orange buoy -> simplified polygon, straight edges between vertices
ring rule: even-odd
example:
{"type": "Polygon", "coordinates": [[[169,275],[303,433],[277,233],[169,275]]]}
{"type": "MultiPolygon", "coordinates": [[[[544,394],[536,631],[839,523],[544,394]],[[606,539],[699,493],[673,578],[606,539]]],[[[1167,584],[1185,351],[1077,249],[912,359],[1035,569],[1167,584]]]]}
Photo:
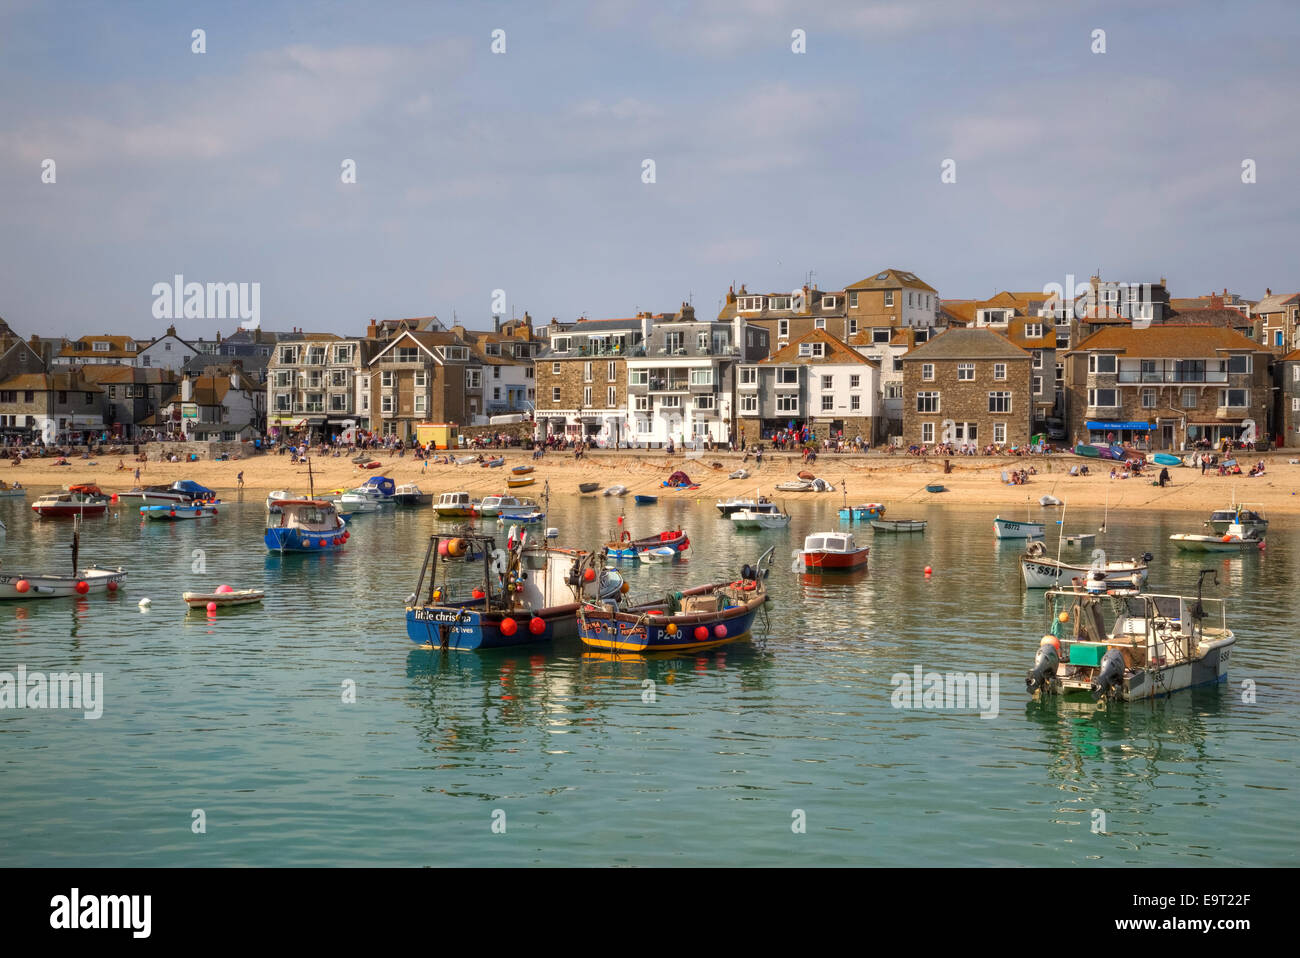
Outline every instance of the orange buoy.
{"type": "Polygon", "coordinates": [[[15,583],[15,588],[18,593],[27,593],[31,588],[29,580],[21,579],[15,583]]]}

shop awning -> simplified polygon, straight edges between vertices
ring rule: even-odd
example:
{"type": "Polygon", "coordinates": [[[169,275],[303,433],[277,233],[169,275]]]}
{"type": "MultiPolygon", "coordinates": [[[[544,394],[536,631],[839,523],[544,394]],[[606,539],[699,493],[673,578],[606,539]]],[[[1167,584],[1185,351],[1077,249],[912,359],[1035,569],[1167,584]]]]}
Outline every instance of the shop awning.
{"type": "Polygon", "coordinates": [[[1085,427],[1089,430],[1131,430],[1148,431],[1154,428],[1151,422],[1131,422],[1085,421],[1085,427]]]}

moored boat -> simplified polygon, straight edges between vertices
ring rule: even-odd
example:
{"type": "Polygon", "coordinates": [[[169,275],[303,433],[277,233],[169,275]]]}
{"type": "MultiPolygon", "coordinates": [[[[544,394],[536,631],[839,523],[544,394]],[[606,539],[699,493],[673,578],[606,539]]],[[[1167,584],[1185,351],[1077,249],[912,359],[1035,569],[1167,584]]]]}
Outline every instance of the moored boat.
{"type": "Polygon", "coordinates": [[[497,468],[503,466],[505,462],[504,457],[498,457],[484,461],[481,465],[483,468],[497,468]]]}
{"type": "Polygon", "coordinates": [[[271,552],[321,552],[339,550],[351,536],[346,523],[339,515],[333,503],[324,500],[306,499],[302,500],[279,500],[279,511],[271,515],[264,536],[265,546],[271,552]]]}
{"type": "Polygon", "coordinates": [[[734,513],[743,509],[750,509],[759,503],[769,501],[760,496],[754,497],[735,497],[725,500],[719,500],[714,504],[723,518],[728,518],[734,513]]]}
{"type": "Polygon", "coordinates": [[[1077,578],[1095,582],[1100,572],[1107,587],[1123,587],[1140,588],[1148,579],[1148,564],[1152,558],[1150,553],[1126,560],[1106,560],[1101,556],[1091,565],[1068,563],[1048,557],[1043,542],[1031,542],[1020,560],[1022,577],[1025,587],[1030,589],[1053,588],[1072,581],[1077,578]]]}
{"type": "Polygon", "coordinates": [[[1235,523],[1228,526],[1226,532],[1221,535],[1187,534],[1173,534],[1169,538],[1179,550],[1189,552],[1239,552],[1245,549],[1259,549],[1264,547],[1265,539],[1261,536],[1247,533],[1241,525],[1235,523]]]}
{"type": "Polygon", "coordinates": [[[596,482],[579,483],[579,492],[585,494],[594,493],[600,490],[600,483],[596,482]]]}
{"type": "Polygon", "coordinates": [[[521,488],[533,485],[536,481],[536,477],[532,476],[522,476],[507,479],[506,484],[508,488],[521,488]]]}
{"type": "Polygon", "coordinates": [[[625,485],[618,484],[606,488],[602,494],[608,497],[619,497],[624,496],[627,492],[627,488],[625,485]]]}
{"type": "Polygon", "coordinates": [[[852,533],[837,531],[811,534],[805,537],[803,549],[792,551],[792,572],[803,573],[852,572],[868,568],[870,547],[858,546],[852,533]]]}
{"type": "Polygon", "coordinates": [[[527,465],[522,465],[511,468],[511,473],[518,476],[524,476],[533,473],[535,467],[527,465]]]}
{"type": "Polygon", "coordinates": [[[776,504],[769,502],[753,503],[749,508],[736,510],[730,514],[729,518],[735,529],[767,529],[784,528],[788,526],[791,520],[790,515],[783,512],[776,504]]]}
{"type": "Polygon", "coordinates": [[[0,498],[18,498],[25,497],[27,490],[21,483],[17,482],[10,484],[3,480],[0,480],[0,498]]]}
{"type": "Polygon", "coordinates": [[[258,589],[248,589],[236,590],[224,585],[212,593],[184,592],[181,597],[191,609],[208,609],[209,605],[214,605],[219,608],[223,607],[244,605],[262,602],[265,596],[265,591],[258,589]]]}
{"type": "Polygon", "coordinates": [[[291,500],[298,498],[296,494],[287,490],[275,490],[268,494],[266,501],[266,507],[268,512],[279,512],[279,505],[282,501],[291,500]]]}
{"type": "Polygon", "coordinates": [[[657,503],[659,497],[652,495],[646,495],[638,494],[634,496],[634,501],[636,505],[648,505],[657,503]]]}
{"type": "Polygon", "coordinates": [[[407,636],[420,647],[454,650],[486,649],[547,641],[576,634],[579,601],[619,595],[624,583],[617,571],[601,569],[597,554],[533,543],[525,531],[512,528],[502,549],[490,535],[464,534],[454,537],[483,556],[483,579],[471,589],[448,581],[448,566],[440,561],[439,543],[448,536],[432,535],[416,586],[406,604],[407,636]]]}
{"type": "Polygon", "coordinates": [[[476,514],[478,504],[472,500],[468,492],[460,491],[442,493],[432,507],[440,518],[463,518],[472,516],[476,514]]]}
{"type": "Polygon", "coordinates": [[[1205,524],[1220,536],[1228,532],[1231,525],[1235,524],[1241,527],[1242,534],[1263,537],[1267,531],[1269,521],[1261,511],[1248,509],[1244,505],[1235,504],[1227,509],[1215,510],[1205,524]]]}
{"type": "Polygon", "coordinates": [[[24,600],[81,596],[94,592],[117,593],[127,574],[123,568],[109,569],[95,565],[79,570],[79,518],[74,518],[71,552],[71,574],[19,572],[0,569],[0,600],[24,600]]]}
{"type": "Polygon", "coordinates": [[[157,521],[171,521],[190,520],[218,516],[218,503],[206,503],[196,502],[191,504],[173,503],[141,506],[139,510],[142,520],[157,521]]]}
{"type": "Polygon", "coordinates": [[[484,497],[479,504],[478,509],[479,514],[484,517],[497,517],[503,508],[508,509],[520,507],[526,501],[510,495],[493,495],[484,497]]]}
{"type": "Polygon", "coordinates": [[[688,535],[683,529],[663,531],[657,535],[634,540],[625,529],[617,540],[608,541],[603,550],[609,559],[639,561],[643,553],[649,550],[667,547],[681,553],[691,546],[688,535]]]}
{"type": "Polygon", "coordinates": [[[841,520],[856,521],[867,521],[882,518],[886,511],[886,505],[879,503],[867,503],[854,506],[844,506],[839,509],[839,516],[841,520]]]}
{"type": "Polygon", "coordinates": [[[103,515],[107,511],[110,500],[97,485],[90,483],[71,485],[67,492],[47,494],[39,497],[30,507],[42,518],[59,518],[95,516],[103,515]]]}
{"type": "Polygon", "coordinates": [[[875,531],[893,533],[905,533],[924,532],[927,524],[927,520],[909,519],[881,519],[871,519],[870,524],[875,531]]]}
{"type": "Polygon", "coordinates": [[[1000,539],[1033,538],[1039,538],[1044,535],[1045,523],[1023,522],[1004,519],[999,516],[993,520],[996,537],[1000,539]]]}
{"type": "Polygon", "coordinates": [[[422,492],[417,484],[412,483],[395,486],[393,497],[395,504],[402,506],[417,506],[430,505],[433,494],[422,492]]]}
{"type": "Polygon", "coordinates": [[[1027,673],[1026,686],[1031,693],[1077,695],[1131,701],[1165,696],[1183,689],[1226,681],[1228,664],[1236,638],[1226,624],[1226,604],[1220,599],[1204,599],[1201,594],[1205,576],[1215,574],[1213,570],[1202,570],[1195,597],[1114,590],[1109,594],[1052,589],[1044,596],[1048,631],[1041,639],[1033,668],[1027,673]]]}
{"type": "Polygon", "coordinates": [[[607,599],[599,602],[583,602],[578,611],[579,635],[585,645],[596,650],[618,653],[641,653],[698,651],[731,642],[749,635],[756,617],[768,600],[765,579],[770,570],[763,567],[764,559],[769,560],[773,550],[768,549],[755,568],[745,564],[738,580],[710,584],[648,598],[607,599]]]}

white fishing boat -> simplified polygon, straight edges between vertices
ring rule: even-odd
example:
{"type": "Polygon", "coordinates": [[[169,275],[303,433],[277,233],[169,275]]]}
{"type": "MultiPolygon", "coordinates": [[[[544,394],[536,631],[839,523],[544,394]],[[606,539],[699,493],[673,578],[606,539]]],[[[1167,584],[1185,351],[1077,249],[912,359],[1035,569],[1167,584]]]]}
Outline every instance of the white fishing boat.
{"type": "Polygon", "coordinates": [[[1235,504],[1227,509],[1213,511],[1211,518],[1204,524],[1220,536],[1229,532],[1229,527],[1235,524],[1241,527],[1245,535],[1261,538],[1266,534],[1269,522],[1262,512],[1245,508],[1243,504],[1235,504]]]}
{"type": "Polygon", "coordinates": [[[1045,495],[1040,497],[1039,502],[1040,506],[1045,508],[1058,506],[1062,505],[1062,500],[1050,495],[1045,495]]]}
{"type": "Polygon", "coordinates": [[[139,510],[142,520],[157,521],[171,521],[190,520],[218,516],[218,503],[204,503],[200,502],[188,503],[173,503],[141,506],[139,510]]]}
{"type": "Polygon", "coordinates": [[[714,504],[723,518],[729,518],[734,512],[751,509],[762,502],[768,502],[759,495],[754,497],[734,497],[724,500],[719,500],[714,504]]]}
{"type": "Polygon", "coordinates": [[[17,482],[10,484],[3,480],[0,480],[0,498],[21,498],[26,496],[27,489],[21,483],[17,482]]]}
{"type": "Polygon", "coordinates": [[[417,484],[412,483],[396,486],[392,499],[396,505],[407,506],[418,506],[431,504],[433,494],[422,492],[417,484]]]}
{"type": "Polygon", "coordinates": [[[512,509],[520,507],[524,501],[519,498],[511,495],[493,495],[484,497],[479,505],[478,512],[485,517],[497,517],[503,509],[512,509]]]}
{"type": "Polygon", "coordinates": [[[1215,574],[1214,570],[1202,570],[1195,597],[1116,590],[1108,594],[1052,589],[1045,594],[1047,633],[1041,639],[1033,667],[1025,680],[1029,693],[1091,695],[1094,700],[1105,698],[1130,701],[1161,697],[1182,689],[1224,682],[1236,637],[1226,624],[1226,607],[1222,599],[1204,599],[1201,594],[1205,576],[1215,574]]]}
{"type": "Polygon", "coordinates": [[[728,479],[746,479],[750,477],[749,471],[743,468],[741,468],[729,474],[728,479]]]}
{"type": "Polygon", "coordinates": [[[776,505],[770,502],[753,504],[750,508],[740,509],[731,513],[729,517],[735,528],[740,529],[771,529],[784,528],[789,525],[791,518],[788,514],[783,513],[776,505]]]}
{"type": "Polygon", "coordinates": [[[678,561],[680,554],[676,549],[669,547],[658,547],[660,548],[648,549],[638,554],[641,560],[652,563],[670,563],[678,561]]]}
{"type": "Polygon", "coordinates": [[[123,568],[109,569],[94,565],[79,570],[79,530],[80,518],[75,518],[71,547],[71,575],[46,572],[12,571],[0,568],[0,600],[25,600],[79,596],[84,596],[94,592],[117,593],[127,574],[123,568]]]}
{"type": "Polygon", "coordinates": [[[1175,534],[1170,536],[1170,540],[1179,550],[1189,552],[1239,552],[1245,549],[1258,549],[1264,547],[1265,539],[1261,536],[1248,534],[1242,525],[1232,524],[1227,527],[1227,531],[1221,535],[1189,534],[1175,534]]]}
{"type": "Polygon", "coordinates": [[[1092,533],[1078,533],[1063,536],[1063,541],[1065,545],[1076,547],[1091,547],[1095,542],[1096,538],[1096,534],[1092,533]]]}
{"type": "Polygon", "coordinates": [[[1101,572],[1108,587],[1125,587],[1138,588],[1147,581],[1149,563],[1152,557],[1148,552],[1141,557],[1115,561],[1106,559],[1105,554],[1099,550],[1094,555],[1094,562],[1088,565],[1064,562],[1057,558],[1050,558],[1043,543],[1036,541],[1030,543],[1020,561],[1022,577],[1025,587],[1030,589],[1051,588],[1070,583],[1076,578],[1094,582],[1097,573],[1101,572]]]}
{"type": "Polygon", "coordinates": [[[1040,538],[1044,535],[1045,524],[1040,522],[1019,521],[1004,519],[999,516],[993,520],[996,538],[1001,539],[1013,539],[1040,538]]]}
{"type": "Polygon", "coordinates": [[[384,504],[371,496],[354,489],[329,500],[341,514],[350,515],[379,513],[384,510],[384,504]]]}

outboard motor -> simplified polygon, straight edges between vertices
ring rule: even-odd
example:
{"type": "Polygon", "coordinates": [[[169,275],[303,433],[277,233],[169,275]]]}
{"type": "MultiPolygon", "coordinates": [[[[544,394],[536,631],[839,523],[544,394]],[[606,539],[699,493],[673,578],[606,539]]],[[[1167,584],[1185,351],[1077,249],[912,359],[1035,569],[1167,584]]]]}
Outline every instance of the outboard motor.
{"type": "Polygon", "coordinates": [[[1125,665],[1122,651],[1118,649],[1110,649],[1102,659],[1098,673],[1091,683],[1091,690],[1095,702],[1113,691],[1118,690],[1122,681],[1125,665]]]}
{"type": "Polygon", "coordinates": [[[1056,674],[1060,659],[1059,640],[1053,636],[1044,636],[1037,651],[1033,668],[1028,674],[1026,680],[1027,691],[1031,694],[1040,689],[1046,691],[1050,689],[1050,685],[1056,674]]]}
{"type": "Polygon", "coordinates": [[[599,573],[598,584],[598,594],[601,599],[617,599],[621,593],[624,580],[620,572],[612,569],[607,569],[599,573]]]}

